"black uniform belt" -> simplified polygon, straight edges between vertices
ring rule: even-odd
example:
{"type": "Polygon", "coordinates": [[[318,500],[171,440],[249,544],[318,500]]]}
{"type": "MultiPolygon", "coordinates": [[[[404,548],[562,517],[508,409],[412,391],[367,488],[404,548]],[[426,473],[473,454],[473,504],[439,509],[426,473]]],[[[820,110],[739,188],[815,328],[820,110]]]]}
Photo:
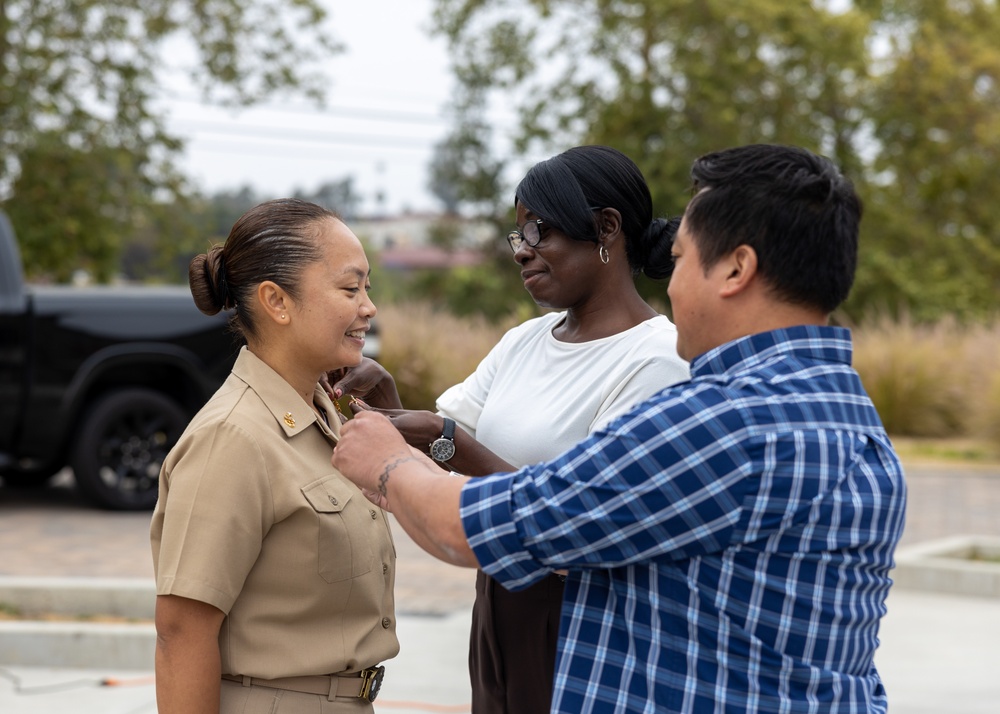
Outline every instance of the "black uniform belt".
{"type": "Polygon", "coordinates": [[[259,686],[326,696],[331,701],[336,697],[357,697],[371,702],[375,701],[384,677],[384,666],[378,666],[355,673],[332,675],[303,676],[268,679],[237,675],[223,674],[221,679],[239,683],[245,686],[259,686]]]}

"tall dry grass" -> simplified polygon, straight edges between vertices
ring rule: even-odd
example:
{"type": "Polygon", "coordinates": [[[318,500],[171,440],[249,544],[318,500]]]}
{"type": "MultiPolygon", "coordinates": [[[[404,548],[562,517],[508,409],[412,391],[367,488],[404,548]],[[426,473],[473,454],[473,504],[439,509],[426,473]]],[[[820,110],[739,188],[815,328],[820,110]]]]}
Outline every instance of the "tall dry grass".
{"type": "MultiPolygon", "coordinates": [[[[880,317],[854,328],[854,364],[891,435],[916,437],[988,439],[1000,447],[1000,321],[990,325],[964,326],[948,320],[932,325],[919,325],[908,319],[895,320],[880,317]]],[[[480,319],[459,318],[424,304],[383,305],[378,314],[382,341],[380,362],[394,375],[403,404],[410,408],[433,409],[436,397],[447,388],[467,377],[508,328],[526,316],[512,317],[499,326],[480,319]]]]}
{"type": "Polygon", "coordinates": [[[904,436],[944,438],[957,437],[986,438],[1000,444],[1000,322],[989,325],[961,325],[949,319],[930,325],[919,325],[908,319],[894,320],[879,317],[854,329],[854,363],[889,433],[904,436]]]}
{"type": "Polygon", "coordinates": [[[499,325],[492,325],[483,319],[459,318],[421,303],[387,304],[379,308],[380,362],[394,377],[402,403],[410,409],[434,409],[435,400],[444,390],[468,376],[513,323],[513,318],[499,325]]]}

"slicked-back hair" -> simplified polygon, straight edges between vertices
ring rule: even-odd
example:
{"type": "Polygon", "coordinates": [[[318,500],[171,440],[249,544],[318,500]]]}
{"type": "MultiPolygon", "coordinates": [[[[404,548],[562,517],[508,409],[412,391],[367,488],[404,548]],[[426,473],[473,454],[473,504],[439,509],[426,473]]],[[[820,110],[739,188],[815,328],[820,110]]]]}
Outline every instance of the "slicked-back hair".
{"type": "Polygon", "coordinates": [[[337,214],[316,204],[298,199],[286,198],[264,202],[252,208],[237,220],[224,244],[213,246],[207,253],[196,256],[189,266],[189,282],[196,306],[210,316],[226,309],[234,309],[230,322],[231,330],[244,338],[257,335],[257,328],[251,308],[254,293],[259,283],[269,280],[280,286],[294,298],[298,296],[302,273],[308,265],[321,259],[322,253],[317,240],[324,222],[331,219],[340,220],[337,214]]]}
{"type": "Polygon", "coordinates": [[[598,216],[593,208],[614,208],[620,213],[628,263],[634,275],[642,271],[652,278],[668,277],[672,266],[670,247],[680,221],[661,218],[654,220],[651,196],[646,181],[636,164],[620,151],[606,146],[588,145],[575,147],[535,165],[529,170],[516,188],[515,201],[573,240],[598,243],[600,234],[598,216]]]}
{"type": "Polygon", "coordinates": [[[859,225],[863,206],[852,185],[830,160],[797,147],[774,145],[750,145],[708,154],[694,161],[692,173],[694,195],[685,213],[685,221],[705,271],[742,244],[752,247],[757,255],[759,273],[777,297],[790,303],[820,309],[829,314],[846,299],[853,283],[857,262],[859,225]]]}

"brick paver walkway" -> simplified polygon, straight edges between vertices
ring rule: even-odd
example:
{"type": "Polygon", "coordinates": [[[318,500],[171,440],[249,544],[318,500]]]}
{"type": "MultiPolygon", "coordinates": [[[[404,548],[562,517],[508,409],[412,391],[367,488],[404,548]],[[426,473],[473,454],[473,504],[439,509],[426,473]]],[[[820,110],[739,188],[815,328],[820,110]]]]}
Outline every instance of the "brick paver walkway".
{"type": "MultiPolygon", "coordinates": [[[[0,487],[0,575],[127,577],[153,577],[148,539],[149,513],[102,512],[83,505],[77,495],[63,484],[39,492],[17,491],[0,487]]],[[[906,467],[910,498],[903,545],[959,534],[1000,535],[1000,466],[972,467],[946,465],[912,464],[906,467]]],[[[402,614],[441,614],[470,606],[474,596],[474,571],[451,567],[427,555],[397,526],[394,530],[397,553],[397,607],[402,614]]]]}
{"type": "MultiPolygon", "coordinates": [[[[132,577],[153,578],[149,539],[150,512],[110,512],[90,508],[57,476],[57,485],[38,492],[0,488],[0,575],[47,576],[132,577]]],[[[396,601],[401,614],[443,614],[470,606],[474,599],[475,570],[451,567],[424,553],[395,522],[393,531],[397,552],[396,601]]]]}

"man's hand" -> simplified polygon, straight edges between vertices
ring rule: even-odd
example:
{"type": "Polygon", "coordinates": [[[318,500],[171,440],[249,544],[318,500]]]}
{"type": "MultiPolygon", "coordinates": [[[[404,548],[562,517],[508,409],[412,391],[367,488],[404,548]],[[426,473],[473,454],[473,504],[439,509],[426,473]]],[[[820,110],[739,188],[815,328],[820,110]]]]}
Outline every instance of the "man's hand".
{"type": "Polygon", "coordinates": [[[408,446],[402,436],[387,418],[375,411],[361,411],[350,421],[342,426],[340,439],[334,450],[331,460],[332,465],[362,490],[368,498],[385,510],[391,510],[389,499],[389,482],[396,467],[406,462],[417,461],[423,462],[434,471],[440,471],[435,464],[417,451],[408,446]]]}
{"type": "Polygon", "coordinates": [[[427,457],[409,446],[388,418],[375,411],[362,410],[342,428],[340,439],[331,456],[332,465],[360,488],[373,503],[394,513],[403,529],[426,551],[449,563],[469,567],[477,567],[478,563],[465,537],[459,513],[462,488],[467,479],[450,475],[427,457]]]}

